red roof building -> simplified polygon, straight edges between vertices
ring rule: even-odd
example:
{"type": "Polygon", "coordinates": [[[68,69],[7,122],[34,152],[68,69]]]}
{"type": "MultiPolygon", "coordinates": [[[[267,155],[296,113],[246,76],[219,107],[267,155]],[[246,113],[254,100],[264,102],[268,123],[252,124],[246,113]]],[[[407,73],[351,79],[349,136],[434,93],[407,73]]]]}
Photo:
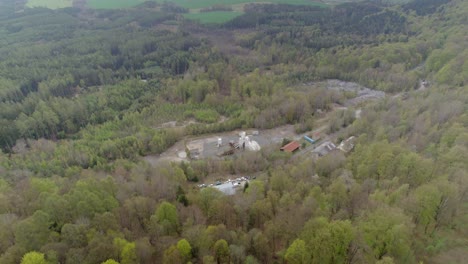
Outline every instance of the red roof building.
{"type": "Polygon", "coordinates": [[[285,152],[289,152],[291,153],[299,149],[300,148],[300,144],[298,142],[294,141],[291,142],[282,147],[281,148],[280,150],[285,152]]]}

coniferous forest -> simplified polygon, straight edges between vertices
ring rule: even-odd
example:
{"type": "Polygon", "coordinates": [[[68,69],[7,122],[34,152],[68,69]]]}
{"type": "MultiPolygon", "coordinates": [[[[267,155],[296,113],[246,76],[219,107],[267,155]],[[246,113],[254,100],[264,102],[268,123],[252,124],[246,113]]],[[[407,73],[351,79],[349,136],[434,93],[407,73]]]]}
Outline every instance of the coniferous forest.
{"type": "MultiPolygon", "coordinates": [[[[290,264],[357,263],[465,263],[468,258],[468,0],[336,1],[320,5],[294,5],[263,2],[242,3],[242,14],[224,23],[206,23],[185,18],[188,9],[174,1],[145,2],[129,8],[95,9],[78,4],[64,8],[27,7],[26,1],[0,0],[0,263],[46,264],[227,263],[286,263],[290,264]],[[208,142],[208,137],[236,135],[241,131],[253,131],[266,138],[260,151],[235,150],[199,157],[190,149],[195,141],[208,142]],[[352,148],[315,154],[321,143],[339,144],[352,137],[352,148]],[[229,196],[215,187],[222,182],[241,178],[244,184],[229,196]],[[367,87],[376,98],[358,100],[361,92],[350,89],[329,88],[334,85],[367,87]],[[292,154],[279,149],[290,141],[297,141],[300,149],[292,154]],[[176,151],[185,155],[172,159],[166,158],[176,151]],[[303,134],[315,138],[313,144],[303,139],[303,134]]],[[[233,10],[228,6],[214,5],[199,12],[233,10]]]]}

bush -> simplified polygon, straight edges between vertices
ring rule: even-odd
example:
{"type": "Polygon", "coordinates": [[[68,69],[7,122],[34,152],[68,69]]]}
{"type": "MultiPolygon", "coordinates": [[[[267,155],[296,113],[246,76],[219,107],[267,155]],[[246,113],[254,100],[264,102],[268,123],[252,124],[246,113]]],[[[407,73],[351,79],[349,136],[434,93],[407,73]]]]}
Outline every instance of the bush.
{"type": "Polygon", "coordinates": [[[219,115],[216,111],[209,109],[205,110],[199,110],[194,113],[194,116],[197,121],[205,123],[215,123],[219,119],[219,115]]]}

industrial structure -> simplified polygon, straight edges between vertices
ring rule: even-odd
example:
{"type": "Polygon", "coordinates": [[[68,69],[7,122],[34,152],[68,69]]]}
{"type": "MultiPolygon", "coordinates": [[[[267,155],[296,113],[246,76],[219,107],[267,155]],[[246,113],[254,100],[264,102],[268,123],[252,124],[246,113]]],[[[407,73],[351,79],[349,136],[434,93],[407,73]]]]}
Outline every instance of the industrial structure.
{"type": "Polygon", "coordinates": [[[300,148],[300,144],[296,141],[293,141],[289,143],[280,148],[281,151],[292,153],[296,151],[300,148]]]}
{"type": "MultiPolygon", "coordinates": [[[[220,156],[226,156],[233,155],[236,151],[237,150],[242,150],[255,151],[259,151],[261,148],[259,144],[255,140],[251,140],[247,135],[245,131],[243,131],[239,133],[239,137],[237,143],[233,140],[229,141],[229,149],[222,152],[217,155],[220,156]]],[[[218,147],[221,147],[222,139],[218,137],[218,147]]]]}

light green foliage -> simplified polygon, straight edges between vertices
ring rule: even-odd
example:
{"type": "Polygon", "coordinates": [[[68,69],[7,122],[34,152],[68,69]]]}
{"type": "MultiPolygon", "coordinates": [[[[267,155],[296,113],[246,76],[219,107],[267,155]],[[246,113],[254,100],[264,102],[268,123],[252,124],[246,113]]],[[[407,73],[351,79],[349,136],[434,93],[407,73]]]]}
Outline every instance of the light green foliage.
{"type": "Polygon", "coordinates": [[[342,263],[347,261],[348,257],[348,247],[355,236],[355,232],[350,221],[336,221],[328,222],[325,218],[321,217],[320,218],[312,219],[307,222],[301,235],[301,237],[306,243],[308,251],[311,256],[311,263],[342,263]]]}
{"type": "Polygon", "coordinates": [[[73,208],[75,208],[75,214],[83,216],[94,216],[95,213],[103,213],[109,211],[118,206],[118,203],[114,196],[116,186],[111,178],[107,178],[106,180],[84,179],[77,181],[74,187],[66,196],[73,208]]]}
{"type": "Polygon", "coordinates": [[[433,233],[438,228],[444,225],[452,219],[454,212],[456,202],[459,190],[455,185],[444,178],[441,178],[423,185],[417,188],[412,195],[413,201],[412,199],[413,204],[408,205],[409,210],[414,214],[415,221],[422,229],[424,233],[433,233]]]}
{"type": "Polygon", "coordinates": [[[138,262],[137,256],[136,253],[136,246],[135,242],[129,242],[124,239],[120,238],[115,238],[114,241],[114,245],[119,249],[120,261],[121,264],[137,264],[138,262]]]}
{"type": "Polygon", "coordinates": [[[27,250],[37,250],[48,241],[51,232],[49,229],[51,223],[49,215],[42,211],[38,209],[33,215],[28,218],[21,221],[16,225],[14,232],[15,236],[16,244],[23,247],[27,250]]]}
{"type": "Polygon", "coordinates": [[[134,264],[138,263],[136,253],[135,244],[134,242],[132,243],[128,243],[122,248],[121,255],[121,264],[134,264]]]}
{"type": "Polygon", "coordinates": [[[353,170],[353,174],[360,179],[373,178],[379,181],[389,180],[395,177],[399,177],[403,181],[410,184],[412,186],[416,186],[428,180],[431,176],[431,169],[433,165],[430,161],[413,152],[409,151],[398,146],[392,145],[387,142],[381,142],[373,144],[369,144],[357,146],[356,150],[349,160],[350,165],[353,170]]]}
{"type": "Polygon", "coordinates": [[[202,103],[206,99],[208,95],[213,94],[218,91],[218,86],[217,82],[212,80],[201,79],[199,80],[177,80],[171,81],[170,86],[174,86],[175,93],[171,93],[172,99],[175,100],[180,101],[184,103],[190,102],[197,103],[202,103]]]}
{"type": "Polygon", "coordinates": [[[390,205],[398,205],[408,194],[409,189],[409,185],[407,184],[403,184],[396,190],[390,194],[389,195],[387,199],[387,201],[389,204],[390,205]]]}
{"type": "Polygon", "coordinates": [[[58,187],[55,182],[51,179],[47,179],[35,178],[35,177],[30,179],[31,190],[39,194],[42,193],[55,193],[58,189],[58,187]]]}
{"type": "Polygon", "coordinates": [[[260,73],[260,70],[256,70],[247,76],[243,78],[234,79],[231,85],[231,91],[232,95],[237,96],[241,98],[265,95],[272,95],[274,91],[276,91],[283,87],[283,84],[280,82],[275,82],[275,79],[260,73]]]}
{"type": "Polygon", "coordinates": [[[257,198],[261,198],[264,197],[265,190],[265,186],[264,182],[256,180],[254,180],[249,182],[249,187],[246,191],[247,194],[253,196],[257,198]]]}
{"type": "Polygon", "coordinates": [[[70,203],[64,197],[57,194],[51,194],[53,195],[48,195],[43,204],[43,210],[49,215],[51,220],[56,224],[56,232],[67,222],[71,221],[73,214],[71,211],[70,203]]]}
{"type": "Polygon", "coordinates": [[[41,137],[45,136],[48,137],[55,134],[57,131],[57,127],[59,124],[59,120],[58,116],[44,101],[40,101],[37,106],[34,112],[29,117],[23,114],[19,116],[17,125],[19,129],[20,134],[25,137],[29,137],[36,136],[41,137]]]}
{"type": "Polygon", "coordinates": [[[400,210],[392,208],[380,208],[370,213],[361,221],[359,228],[360,232],[362,232],[365,243],[368,245],[372,253],[371,255],[376,259],[380,259],[384,256],[387,255],[392,257],[399,262],[408,262],[413,261],[413,254],[410,247],[411,243],[412,225],[409,218],[400,210]]]}
{"type": "MultiPolygon", "coordinates": [[[[448,62],[445,66],[441,68],[435,76],[438,82],[443,83],[449,83],[455,85],[462,85],[467,83],[468,77],[468,64],[466,60],[462,60],[458,58],[454,58],[448,62]]],[[[466,49],[463,53],[458,56],[462,57],[468,57],[468,52],[466,49]]]]}
{"type": "Polygon", "coordinates": [[[154,215],[152,216],[151,217],[152,221],[156,221],[158,224],[162,226],[164,233],[169,234],[174,234],[178,232],[179,224],[179,219],[176,207],[172,204],[168,202],[162,202],[158,207],[154,215]]]}
{"type": "Polygon", "coordinates": [[[349,193],[348,188],[349,188],[344,181],[343,178],[338,178],[330,185],[328,190],[329,196],[329,203],[331,207],[332,213],[336,213],[341,210],[344,209],[349,202],[350,198],[349,197],[349,193]]]}
{"type": "Polygon", "coordinates": [[[110,260],[105,260],[107,261],[100,263],[103,264],[118,264],[120,263],[112,259],[108,259],[110,260]]]}
{"type": "Polygon", "coordinates": [[[442,193],[438,190],[436,186],[432,185],[425,185],[417,188],[414,193],[416,202],[419,206],[416,218],[416,222],[420,224],[424,227],[425,232],[427,232],[430,225],[433,224],[436,219],[439,207],[442,201],[442,193]]]}
{"type": "Polygon", "coordinates": [[[28,252],[28,253],[24,255],[21,261],[21,264],[48,264],[43,253],[35,252],[37,251],[31,251],[33,252],[28,252]]]}
{"type": "Polygon", "coordinates": [[[198,248],[200,251],[200,253],[204,255],[208,255],[212,254],[212,247],[216,240],[224,234],[226,233],[226,227],[222,225],[208,225],[208,226],[201,228],[197,228],[197,231],[194,233],[197,234],[198,239],[194,240],[192,240],[192,241],[196,242],[191,244],[194,248],[198,248]]]}
{"type": "Polygon", "coordinates": [[[189,242],[185,239],[182,239],[178,241],[177,245],[177,249],[184,260],[187,261],[191,259],[192,255],[192,249],[189,242]]]}
{"type": "Polygon", "coordinates": [[[439,49],[433,51],[428,59],[427,64],[428,70],[431,71],[437,71],[441,69],[444,65],[452,59],[456,55],[452,52],[448,51],[443,51],[439,49]]]}
{"type": "Polygon", "coordinates": [[[208,213],[211,209],[213,205],[216,200],[221,198],[222,197],[222,193],[218,190],[214,188],[204,188],[204,189],[200,191],[197,202],[201,210],[202,210],[206,213],[208,213]]]}
{"type": "Polygon", "coordinates": [[[214,256],[216,260],[217,263],[222,263],[222,264],[231,262],[230,261],[230,252],[228,244],[228,243],[223,239],[216,241],[213,247],[214,256]]]}
{"type": "Polygon", "coordinates": [[[199,110],[194,113],[194,116],[197,121],[207,123],[212,123],[217,122],[219,118],[219,114],[216,111],[212,110],[199,110]]]}
{"type": "Polygon", "coordinates": [[[286,252],[285,257],[286,261],[291,264],[303,264],[310,263],[310,256],[304,241],[299,239],[296,239],[288,248],[286,252]]]}

